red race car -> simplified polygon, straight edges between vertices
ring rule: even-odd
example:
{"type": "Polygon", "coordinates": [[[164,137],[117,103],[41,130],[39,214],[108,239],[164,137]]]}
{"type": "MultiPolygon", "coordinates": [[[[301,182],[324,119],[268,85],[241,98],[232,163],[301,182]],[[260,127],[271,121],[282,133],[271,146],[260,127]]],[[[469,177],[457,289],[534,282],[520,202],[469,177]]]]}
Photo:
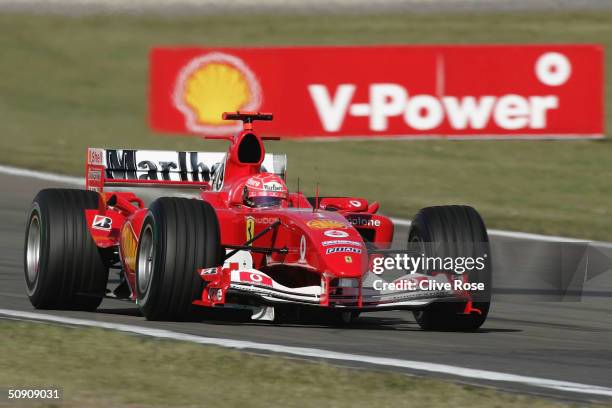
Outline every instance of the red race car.
{"type": "Polygon", "coordinates": [[[265,153],[263,138],[253,131],[253,121],[273,119],[271,114],[240,112],[223,114],[223,119],[244,121],[244,131],[229,139],[230,145],[227,153],[180,152],[89,148],[87,153],[86,190],[46,189],[37,193],[30,212],[25,241],[25,277],[29,299],[36,308],[96,309],[105,296],[135,301],[147,320],[181,320],[198,308],[237,308],[251,311],[253,320],[275,320],[284,309],[321,312],[341,322],[349,322],[363,311],[402,309],[412,310],[419,325],[426,329],[475,330],[485,321],[490,305],[490,259],[487,233],[482,218],[469,206],[441,206],[424,208],[415,215],[404,248],[392,249],[394,227],[390,219],[377,213],[379,204],[355,197],[306,197],[299,191],[289,193],[285,184],[286,156],[265,153]],[[124,187],[150,187],[185,188],[181,196],[160,196],[147,207],[142,199],[124,187]],[[109,269],[118,269],[119,279],[112,291],[109,287],[109,269]],[[384,279],[383,268],[393,269],[397,279],[384,279]],[[441,263],[456,260],[450,269],[441,263]],[[122,191],[104,191],[114,187],[123,187],[122,191]],[[473,259],[469,270],[466,259],[473,259]],[[414,269],[405,268],[409,260],[414,269]]]}

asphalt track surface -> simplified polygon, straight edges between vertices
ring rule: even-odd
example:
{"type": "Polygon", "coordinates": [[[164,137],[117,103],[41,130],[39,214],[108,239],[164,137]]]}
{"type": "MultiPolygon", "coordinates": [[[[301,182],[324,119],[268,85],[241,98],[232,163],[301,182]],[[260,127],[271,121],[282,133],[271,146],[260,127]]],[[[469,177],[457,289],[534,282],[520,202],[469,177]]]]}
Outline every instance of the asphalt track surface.
{"type": "MultiPolygon", "coordinates": [[[[485,325],[477,333],[452,333],[426,332],[419,329],[410,312],[398,311],[363,314],[353,325],[345,328],[331,327],[318,324],[277,324],[253,322],[221,316],[195,322],[149,322],[140,316],[136,306],[128,302],[106,298],[96,313],[65,311],[42,311],[47,314],[169,330],[193,335],[314,348],[347,353],[428,362],[600,386],[612,388],[612,248],[610,244],[575,244],[571,250],[532,239],[495,236],[491,237],[494,264],[495,293],[492,310],[485,325]],[[551,284],[557,269],[571,271],[555,284],[551,284]],[[584,251],[589,251],[590,266],[584,266],[584,251]],[[563,262],[551,262],[551,258],[563,258],[563,262]],[[538,271],[543,271],[544,279],[537,279],[538,271]]],[[[32,199],[39,189],[51,187],[75,187],[19,176],[0,174],[0,226],[0,309],[34,311],[25,294],[23,275],[23,242],[27,213],[32,199]]],[[[489,382],[483,379],[479,384],[515,391],[581,401],[612,401],[612,397],[561,392],[520,384],[489,382]]],[[[398,227],[398,239],[405,239],[407,227],[398,227]]],[[[466,380],[448,375],[434,375],[461,381],[466,380]]],[[[400,371],[428,376],[432,374],[395,369],[400,371]]],[[[340,363],[359,367],[363,364],[346,362],[340,363]]]]}

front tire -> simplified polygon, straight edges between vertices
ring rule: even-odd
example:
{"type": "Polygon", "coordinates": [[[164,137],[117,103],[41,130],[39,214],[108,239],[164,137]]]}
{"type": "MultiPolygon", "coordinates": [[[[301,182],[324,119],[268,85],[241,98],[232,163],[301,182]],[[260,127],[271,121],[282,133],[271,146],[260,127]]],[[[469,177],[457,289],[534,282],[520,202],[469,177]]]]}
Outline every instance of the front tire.
{"type": "Polygon", "coordinates": [[[328,318],[329,323],[334,326],[348,326],[354,323],[358,319],[360,315],[360,311],[340,311],[334,310],[329,313],[328,318]]]}
{"type": "Polygon", "coordinates": [[[108,275],[108,266],[103,251],[96,246],[86,224],[85,210],[98,208],[98,194],[90,191],[70,189],[46,189],[40,191],[33,200],[27,225],[24,253],[24,262],[26,289],[30,301],[36,309],[60,309],[95,310],[101,302],[105,294],[108,275]]]}
{"type": "Polygon", "coordinates": [[[478,329],[486,319],[490,308],[491,264],[488,235],[484,222],[476,210],[472,207],[452,205],[454,206],[439,206],[423,208],[415,216],[412,222],[409,237],[409,245],[421,247],[427,257],[477,257],[481,256],[485,258],[485,268],[472,276],[476,276],[476,281],[485,283],[485,292],[478,295],[477,301],[473,301],[473,307],[479,310],[481,314],[475,313],[463,314],[467,302],[453,301],[441,301],[433,303],[423,310],[414,312],[414,317],[421,328],[425,330],[460,331],[473,331],[478,329]]]}
{"type": "Polygon", "coordinates": [[[153,202],[144,220],[140,235],[136,266],[136,288],[138,305],[144,316],[149,320],[183,320],[191,316],[192,302],[201,296],[204,286],[202,279],[195,271],[199,268],[215,267],[222,264],[224,253],[220,245],[220,231],[215,211],[209,203],[200,200],[169,197],[163,197],[153,202]]]}

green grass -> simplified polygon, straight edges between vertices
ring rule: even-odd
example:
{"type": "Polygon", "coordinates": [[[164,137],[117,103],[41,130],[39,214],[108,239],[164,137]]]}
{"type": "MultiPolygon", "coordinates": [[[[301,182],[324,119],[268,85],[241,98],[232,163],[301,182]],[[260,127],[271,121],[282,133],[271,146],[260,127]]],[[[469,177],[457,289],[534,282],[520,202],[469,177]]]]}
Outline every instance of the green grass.
{"type": "MultiPolygon", "coordinates": [[[[492,15],[406,16],[376,16],[186,17],[174,18],[117,16],[80,18],[19,15],[0,15],[0,48],[2,52],[2,74],[0,78],[0,163],[82,175],[86,146],[103,146],[219,150],[224,145],[180,136],[161,136],[150,133],[146,121],[147,73],[148,51],[153,45],[262,45],[422,43],[596,43],[612,45],[612,12],[598,12],[586,14],[541,13],[492,15]]],[[[293,187],[299,174],[303,190],[310,193],[319,181],[322,194],[358,195],[381,201],[384,213],[410,218],[420,207],[437,204],[463,203],[475,206],[483,215],[489,227],[607,240],[612,240],[612,144],[609,139],[601,141],[473,141],[289,142],[269,143],[269,149],[289,154],[289,181],[293,187]]],[[[612,119],[611,82],[606,81],[607,121],[612,119]]],[[[606,53],[606,77],[612,77],[612,53],[606,53]]]]}
{"type": "Polygon", "coordinates": [[[277,407],[394,407],[407,406],[430,407],[449,406],[478,408],[483,407],[545,407],[564,406],[558,402],[499,392],[477,387],[395,374],[334,367],[325,363],[316,363],[272,357],[263,357],[236,351],[192,344],[148,339],[99,329],[78,329],[37,324],[2,321],[0,325],[0,385],[1,389],[52,386],[64,388],[64,400],[53,406],[78,407],[146,407],[150,406],[169,407],[277,407]]]}

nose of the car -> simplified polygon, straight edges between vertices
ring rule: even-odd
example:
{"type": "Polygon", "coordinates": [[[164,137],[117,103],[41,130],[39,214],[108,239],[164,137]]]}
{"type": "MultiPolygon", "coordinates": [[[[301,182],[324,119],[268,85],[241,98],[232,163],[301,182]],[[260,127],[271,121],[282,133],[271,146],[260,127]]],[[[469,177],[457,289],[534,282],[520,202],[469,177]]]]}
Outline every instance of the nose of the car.
{"type": "Polygon", "coordinates": [[[351,224],[340,215],[332,213],[323,216],[319,215],[305,220],[303,226],[310,242],[310,247],[317,252],[320,270],[325,271],[333,276],[351,278],[361,277],[367,268],[367,251],[364,243],[360,235],[351,224]]]}
{"type": "MultiPolygon", "coordinates": [[[[351,251],[347,252],[324,253],[327,268],[325,269],[332,275],[341,278],[357,278],[362,276],[367,265],[367,256],[364,254],[365,248],[356,248],[351,247],[351,251]]],[[[343,250],[348,248],[337,247],[343,250]]]]}

